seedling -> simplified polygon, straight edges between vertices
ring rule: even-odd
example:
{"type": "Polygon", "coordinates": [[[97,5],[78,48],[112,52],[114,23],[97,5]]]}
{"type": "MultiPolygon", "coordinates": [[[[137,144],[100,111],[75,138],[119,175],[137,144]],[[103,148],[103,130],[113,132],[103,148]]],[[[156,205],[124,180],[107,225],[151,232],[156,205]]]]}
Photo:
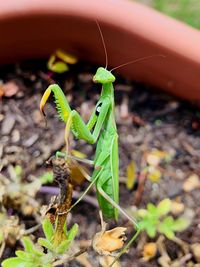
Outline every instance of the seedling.
{"type": "Polygon", "coordinates": [[[47,65],[48,69],[52,71],[52,72],[59,73],[63,73],[69,70],[68,64],[73,64],[77,63],[77,58],[68,53],[65,52],[61,50],[56,50],[54,54],[51,55],[48,61],[47,65]]]}
{"type": "MultiPolygon", "coordinates": [[[[60,189],[60,194],[57,203],[52,203],[56,205],[55,216],[50,218],[47,212],[45,214],[46,216],[42,224],[45,238],[39,238],[35,246],[28,237],[24,237],[22,240],[25,250],[26,251],[16,251],[16,257],[7,259],[3,263],[2,267],[17,266],[26,266],[30,267],[35,266],[51,266],[56,260],[60,259],[60,255],[61,255],[67,252],[76,234],[78,229],[78,225],[74,224],[70,231],[67,231],[67,213],[63,211],[70,209],[72,194],[72,187],[68,165],[64,160],[60,158],[52,157],[49,161],[53,168],[53,176],[54,180],[58,182],[60,189]],[[42,247],[47,248],[47,254],[43,251],[42,247]],[[49,220],[53,218],[55,220],[49,220]]],[[[42,180],[46,180],[46,178],[50,178],[46,175],[48,177],[43,177],[42,180]]]]}
{"type": "Polygon", "coordinates": [[[67,253],[67,252],[73,241],[77,233],[78,229],[78,225],[74,224],[72,228],[68,232],[66,227],[63,228],[66,238],[58,245],[54,243],[55,230],[51,223],[48,219],[44,219],[42,224],[44,235],[45,233],[45,238],[39,238],[35,245],[28,236],[22,238],[22,242],[24,247],[24,251],[19,250],[15,252],[16,256],[8,259],[7,259],[2,262],[2,267],[17,267],[21,266],[32,267],[39,267],[43,266],[47,267],[51,267],[56,260],[61,258],[63,254],[67,253]],[[45,253],[43,248],[47,248],[47,253],[45,253]]]}
{"type": "Polygon", "coordinates": [[[149,237],[154,238],[158,232],[159,233],[163,234],[169,239],[173,239],[175,236],[175,232],[183,231],[184,230],[188,227],[189,223],[183,218],[174,219],[172,216],[168,215],[170,213],[171,207],[171,201],[168,199],[163,199],[156,207],[154,204],[150,203],[147,205],[147,209],[139,209],[137,212],[137,216],[140,221],[139,222],[139,227],[147,233],[149,237]]]}

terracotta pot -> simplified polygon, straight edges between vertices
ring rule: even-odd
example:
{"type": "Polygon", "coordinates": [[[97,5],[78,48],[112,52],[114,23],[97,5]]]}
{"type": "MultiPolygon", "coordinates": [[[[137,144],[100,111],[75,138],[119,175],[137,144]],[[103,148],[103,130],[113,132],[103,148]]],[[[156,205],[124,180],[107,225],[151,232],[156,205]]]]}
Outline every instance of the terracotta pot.
{"type": "Polygon", "coordinates": [[[109,61],[109,67],[113,67],[125,62],[148,55],[159,54],[165,55],[165,58],[160,57],[156,57],[124,67],[118,70],[122,74],[128,77],[144,83],[152,85],[181,97],[194,101],[200,101],[200,32],[182,23],[176,21],[142,5],[124,0],[104,0],[100,1],[90,0],[52,0],[46,1],[36,0],[32,1],[28,0],[8,0],[4,1],[0,1],[0,64],[11,63],[21,60],[36,58],[47,57],[57,48],[62,48],[69,52],[73,53],[81,59],[87,60],[105,66],[105,57],[100,36],[94,19],[99,21],[105,39],[109,61]]]}

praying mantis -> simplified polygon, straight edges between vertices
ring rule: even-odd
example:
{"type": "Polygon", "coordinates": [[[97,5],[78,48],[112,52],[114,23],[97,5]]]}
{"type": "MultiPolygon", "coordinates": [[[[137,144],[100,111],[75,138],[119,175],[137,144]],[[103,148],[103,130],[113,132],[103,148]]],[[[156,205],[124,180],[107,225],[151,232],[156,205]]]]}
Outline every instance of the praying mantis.
{"type": "MultiPolygon", "coordinates": [[[[118,205],[119,199],[118,162],[119,162],[118,155],[118,137],[114,114],[114,90],[113,83],[115,79],[114,75],[109,71],[102,67],[99,67],[93,78],[94,82],[102,84],[102,90],[101,95],[87,124],[85,124],[78,112],[71,109],[63,92],[57,84],[50,85],[45,92],[41,100],[40,107],[41,112],[43,112],[44,106],[52,91],[53,92],[59,115],[62,121],[66,122],[65,135],[66,144],[68,141],[70,129],[77,139],[82,139],[91,144],[93,144],[97,142],[96,151],[93,164],[94,164],[94,171],[91,178],[91,183],[84,194],[85,194],[95,182],[96,185],[98,202],[104,217],[118,219],[118,210],[136,226],[136,233],[131,242],[134,240],[139,233],[139,227],[135,219],[130,216],[118,205]]],[[[70,208],[72,208],[82,199],[81,198],[70,208]]],[[[62,153],[57,153],[57,155],[62,155],[62,153]]]]}
{"type": "MultiPolygon", "coordinates": [[[[52,91],[53,92],[60,119],[66,123],[65,136],[66,144],[68,142],[69,133],[71,129],[76,139],[82,139],[91,144],[93,144],[97,142],[96,151],[93,164],[94,164],[94,171],[91,180],[91,184],[87,191],[94,183],[96,184],[98,201],[103,214],[107,218],[113,218],[118,219],[118,210],[126,217],[138,228],[136,221],[131,217],[118,205],[119,199],[118,165],[119,161],[118,156],[118,137],[114,114],[114,90],[113,83],[115,80],[115,76],[109,71],[102,67],[99,67],[93,78],[93,82],[102,84],[102,90],[101,95],[87,124],[86,125],[76,110],[71,110],[71,109],[63,92],[57,84],[50,85],[45,92],[41,100],[40,109],[44,114],[44,107],[52,91]]],[[[62,155],[62,153],[57,153],[57,155],[62,155]]]]}
{"type": "MultiPolygon", "coordinates": [[[[135,227],[136,231],[135,235],[131,238],[117,258],[119,258],[136,238],[140,232],[139,226],[135,219],[125,212],[119,205],[119,176],[118,171],[119,167],[118,144],[118,137],[115,119],[115,115],[114,88],[113,84],[116,78],[111,71],[107,70],[107,55],[103,35],[97,22],[106,56],[106,67],[99,67],[96,72],[93,78],[93,82],[101,85],[102,89],[100,97],[87,124],[83,120],[77,111],[71,109],[67,100],[61,88],[56,84],[50,85],[46,90],[40,102],[40,110],[44,115],[44,107],[51,93],[53,93],[60,119],[66,124],[65,131],[66,153],[57,152],[57,156],[71,157],[68,152],[68,142],[70,130],[77,139],[81,139],[91,144],[97,143],[96,150],[93,163],[94,167],[94,171],[90,180],[90,184],[78,201],[71,207],[71,209],[77,204],[88,191],[95,182],[96,186],[97,196],[100,208],[105,218],[113,218],[117,221],[119,212],[127,218],[135,227]]],[[[119,67],[135,62],[152,57],[153,56],[148,56],[120,65],[119,67]]]]}

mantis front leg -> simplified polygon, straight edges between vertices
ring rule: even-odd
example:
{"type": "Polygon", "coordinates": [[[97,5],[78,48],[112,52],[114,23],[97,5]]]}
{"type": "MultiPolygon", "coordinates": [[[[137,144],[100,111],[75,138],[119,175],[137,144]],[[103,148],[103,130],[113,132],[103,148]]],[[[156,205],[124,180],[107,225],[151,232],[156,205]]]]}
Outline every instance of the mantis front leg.
{"type": "Polygon", "coordinates": [[[99,100],[94,110],[88,123],[86,125],[85,123],[79,114],[76,110],[71,110],[68,102],[64,94],[61,89],[58,85],[54,84],[49,86],[45,92],[41,100],[40,104],[40,108],[41,112],[45,115],[44,111],[44,107],[52,91],[54,94],[56,104],[59,114],[60,118],[66,123],[65,134],[65,140],[68,144],[68,138],[70,130],[71,129],[74,135],[78,139],[82,139],[91,144],[94,144],[98,138],[107,114],[111,103],[109,98],[105,97],[99,100]],[[94,128],[93,132],[90,130],[94,128]]]}

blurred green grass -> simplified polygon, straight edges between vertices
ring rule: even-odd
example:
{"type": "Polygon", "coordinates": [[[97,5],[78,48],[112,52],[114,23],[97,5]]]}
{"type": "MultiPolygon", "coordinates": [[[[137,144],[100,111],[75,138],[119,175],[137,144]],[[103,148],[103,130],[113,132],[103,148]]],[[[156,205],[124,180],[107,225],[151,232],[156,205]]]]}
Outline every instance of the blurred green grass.
{"type": "Polygon", "coordinates": [[[198,29],[200,29],[200,0],[138,0],[138,2],[141,2],[150,6],[170,16],[186,23],[198,29]]]}

